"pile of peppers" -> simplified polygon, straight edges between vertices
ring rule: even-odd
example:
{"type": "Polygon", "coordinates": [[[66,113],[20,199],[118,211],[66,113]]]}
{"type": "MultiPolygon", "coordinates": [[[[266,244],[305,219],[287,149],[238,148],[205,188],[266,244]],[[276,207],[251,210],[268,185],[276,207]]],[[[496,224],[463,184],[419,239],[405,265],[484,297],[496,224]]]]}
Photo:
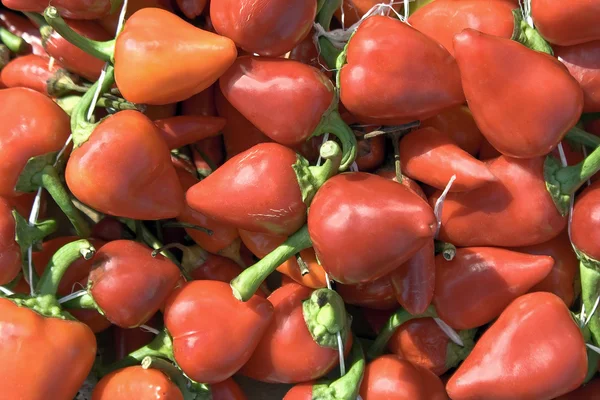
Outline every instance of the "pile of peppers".
{"type": "Polygon", "coordinates": [[[600,0],[591,0],[245,0],[23,0],[1,0],[0,23],[0,399],[13,400],[357,400],[541,400],[600,399],[600,51],[600,0]]]}

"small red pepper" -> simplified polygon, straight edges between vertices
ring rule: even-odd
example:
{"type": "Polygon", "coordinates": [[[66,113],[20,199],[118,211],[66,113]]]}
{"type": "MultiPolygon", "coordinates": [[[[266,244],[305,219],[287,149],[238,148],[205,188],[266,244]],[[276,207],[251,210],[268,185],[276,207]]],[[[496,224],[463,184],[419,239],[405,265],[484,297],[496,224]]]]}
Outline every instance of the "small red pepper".
{"type": "Polygon", "coordinates": [[[15,279],[21,270],[22,265],[21,250],[18,244],[15,240],[16,225],[15,220],[12,214],[12,205],[6,200],[0,197],[0,285],[6,285],[15,279]]]}
{"type": "Polygon", "coordinates": [[[493,325],[489,328],[477,342],[473,350],[453,375],[446,386],[449,395],[453,400],[482,399],[492,400],[507,399],[552,399],[573,390],[581,385],[587,373],[587,359],[585,342],[581,332],[573,320],[568,308],[561,299],[551,293],[537,292],[521,296],[508,306],[493,325]]]}
{"type": "Polygon", "coordinates": [[[343,300],[333,291],[326,289],[313,290],[297,284],[288,284],[274,291],[267,299],[273,304],[274,311],[273,318],[249,360],[239,372],[244,375],[259,381],[274,383],[298,383],[321,378],[337,365],[339,356],[338,352],[337,333],[339,332],[343,342],[351,345],[351,337],[349,333],[348,317],[345,311],[343,300]]]}
{"type": "Polygon", "coordinates": [[[241,0],[212,0],[210,4],[210,18],[216,32],[230,38],[241,48],[250,53],[256,53],[262,56],[280,56],[291,50],[308,35],[311,29],[316,15],[317,7],[317,1],[293,0],[261,1],[241,0]]]}
{"type": "Polygon", "coordinates": [[[398,304],[396,298],[396,294],[389,275],[387,275],[375,280],[355,285],[349,285],[337,284],[336,289],[346,303],[372,309],[395,309],[398,304]]]}
{"type": "Polygon", "coordinates": [[[600,40],[596,40],[589,42],[566,47],[554,46],[554,55],[566,66],[570,73],[579,83],[583,91],[584,97],[583,113],[596,112],[600,112],[600,40]]]}
{"type": "Polygon", "coordinates": [[[164,119],[159,119],[154,121],[169,149],[176,149],[219,134],[225,125],[226,121],[224,118],[211,116],[186,116],[182,115],[164,119]]]}
{"type": "Polygon", "coordinates": [[[217,85],[213,84],[201,92],[185,100],[181,104],[181,114],[184,115],[211,116],[217,116],[217,112],[215,100],[215,92],[217,85]]]}
{"type": "Polygon", "coordinates": [[[557,0],[531,0],[531,15],[536,27],[545,39],[554,44],[564,46],[573,45],[600,39],[600,27],[597,22],[600,15],[600,4],[594,1],[580,0],[574,0],[570,2],[568,7],[563,7],[564,4],[557,0]]]}
{"type": "Polygon", "coordinates": [[[366,172],[372,171],[378,168],[383,164],[385,157],[386,144],[384,135],[376,136],[369,139],[362,139],[358,136],[356,164],[357,164],[358,170],[366,172]]]}
{"type": "Polygon", "coordinates": [[[478,154],[483,140],[483,136],[479,130],[468,107],[462,105],[456,107],[450,108],[441,112],[435,116],[421,122],[421,128],[430,127],[434,128],[449,135],[456,144],[465,151],[474,156],[478,154]]]}
{"type": "Polygon", "coordinates": [[[212,400],[247,400],[246,396],[240,387],[233,379],[230,378],[222,382],[217,383],[210,385],[212,400]]]}
{"type": "Polygon", "coordinates": [[[456,60],[459,66],[462,84],[469,107],[478,126],[485,137],[498,151],[505,155],[522,158],[530,158],[548,154],[563,138],[568,131],[577,123],[582,111],[583,103],[583,93],[578,83],[561,63],[548,54],[535,51],[508,39],[488,35],[472,29],[466,29],[454,37],[454,45],[456,60]],[[488,64],[488,69],[479,67],[488,64]],[[539,82],[549,82],[543,85],[539,82]]]}

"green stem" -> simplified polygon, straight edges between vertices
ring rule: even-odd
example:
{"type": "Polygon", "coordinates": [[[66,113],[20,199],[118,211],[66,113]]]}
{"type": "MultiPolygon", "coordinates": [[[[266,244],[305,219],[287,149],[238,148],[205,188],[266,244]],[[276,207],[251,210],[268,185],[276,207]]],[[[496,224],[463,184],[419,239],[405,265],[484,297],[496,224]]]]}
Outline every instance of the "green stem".
{"type": "Polygon", "coordinates": [[[600,148],[597,148],[578,164],[561,168],[554,174],[556,178],[560,183],[561,190],[563,194],[572,194],[597,172],[600,170],[600,148]]]}
{"type": "Polygon", "coordinates": [[[315,21],[322,26],[325,31],[329,31],[332,19],[337,9],[339,9],[342,5],[342,0],[326,0],[317,15],[315,21]]]}
{"type": "Polygon", "coordinates": [[[374,359],[382,354],[389,340],[397,329],[404,323],[413,319],[433,317],[438,317],[433,306],[429,306],[424,313],[417,315],[413,315],[403,309],[398,309],[389,319],[381,330],[375,341],[367,353],[369,359],[374,359]]]}
{"type": "Polygon", "coordinates": [[[21,53],[26,45],[26,42],[20,37],[12,33],[6,29],[0,26],[0,40],[11,52],[16,53],[21,53]]]}
{"type": "Polygon", "coordinates": [[[354,337],[353,345],[351,350],[350,357],[352,361],[346,374],[333,382],[324,382],[318,383],[313,386],[312,395],[313,399],[355,400],[357,398],[364,372],[365,366],[365,359],[363,351],[358,338],[354,337]]]}
{"type": "Polygon", "coordinates": [[[513,40],[518,42],[533,50],[553,55],[553,49],[540,34],[537,30],[533,28],[524,20],[520,8],[513,9],[514,25],[512,40],[513,40]]]}
{"type": "Polygon", "coordinates": [[[303,301],[303,314],[306,325],[314,341],[319,345],[323,347],[338,348],[337,335],[339,332],[345,344],[350,327],[349,318],[346,312],[344,301],[335,291],[325,288],[314,290],[309,299],[303,301]]]}
{"type": "Polygon", "coordinates": [[[114,53],[115,40],[101,42],[89,39],[82,36],[69,27],[62,17],[59,14],[57,9],[50,5],[44,12],[44,17],[46,21],[58,34],[77,47],[89,54],[99,59],[111,63],[114,53]]]}
{"type": "Polygon", "coordinates": [[[179,368],[165,359],[151,356],[147,356],[142,360],[141,364],[144,369],[152,368],[161,371],[175,383],[181,392],[184,400],[211,400],[211,393],[210,388],[206,385],[194,382],[187,378],[179,368]]]}
{"type": "Polygon", "coordinates": [[[600,146],[600,137],[587,132],[584,130],[577,127],[573,127],[566,134],[565,138],[573,142],[581,144],[594,149],[600,146]]]}
{"type": "Polygon", "coordinates": [[[326,37],[322,36],[318,38],[318,43],[320,52],[320,56],[323,58],[329,69],[334,70],[336,69],[337,58],[338,58],[342,51],[342,49],[336,48],[326,37]]]}
{"type": "Polygon", "coordinates": [[[42,187],[47,190],[53,199],[70,221],[80,237],[89,237],[91,231],[87,222],[79,211],[74,207],[69,194],[62,183],[56,169],[50,165],[46,165],[40,172],[33,176],[32,181],[35,184],[42,187]]]}
{"type": "MultiPolygon", "coordinates": [[[[128,110],[135,110],[140,111],[144,108],[120,98],[105,97],[105,95],[99,98],[96,104],[96,107],[103,108],[110,108],[117,111],[128,110]]],[[[83,96],[75,95],[67,95],[54,100],[70,117],[73,113],[77,105],[81,100],[83,96]]]]}
{"type": "Polygon", "coordinates": [[[9,49],[4,44],[0,45],[0,70],[4,68],[10,61],[11,54],[9,49]]]}
{"type": "Polygon", "coordinates": [[[600,354],[590,348],[586,347],[586,351],[588,360],[588,368],[586,376],[583,383],[585,384],[589,382],[595,375],[598,371],[598,365],[600,361],[600,354]]]}
{"type": "Polygon", "coordinates": [[[207,234],[207,235],[212,236],[214,232],[211,230],[207,228],[197,225],[178,221],[176,222],[172,221],[174,222],[168,222],[163,224],[164,229],[165,228],[169,228],[174,227],[192,229],[200,231],[207,234]]]}
{"type": "Polygon", "coordinates": [[[173,351],[173,345],[172,340],[166,330],[163,330],[149,344],[134,351],[124,358],[106,367],[102,367],[98,368],[100,375],[105,375],[113,371],[130,366],[136,365],[141,363],[145,357],[155,357],[169,360],[175,362],[173,351]]]}
{"type": "MultiPolygon", "coordinates": [[[[600,295],[600,264],[599,262],[588,257],[580,252],[577,252],[580,259],[580,270],[581,292],[581,297],[587,313],[591,313],[595,303],[600,295]]],[[[593,342],[596,346],[600,345],[600,310],[596,310],[596,311],[589,321],[588,327],[590,331],[593,342]]]]}
{"type": "Polygon", "coordinates": [[[67,72],[61,69],[51,78],[46,82],[46,90],[48,94],[52,97],[60,97],[70,92],[79,92],[84,93],[89,89],[87,88],[76,84],[71,77],[67,72]]]}
{"type": "MultiPolygon", "coordinates": [[[[101,81],[97,81],[94,85],[92,85],[82,97],[80,101],[76,104],[71,115],[71,129],[73,137],[74,149],[78,148],[88,140],[96,126],[97,125],[87,121],[87,114],[90,107],[96,94],[101,81]]],[[[114,82],[114,68],[110,65],[106,71],[105,79],[102,82],[99,93],[101,95],[109,91],[114,82]]]]}
{"type": "Polygon", "coordinates": [[[231,285],[234,295],[238,300],[247,301],[251,298],[264,280],[279,266],[288,259],[300,251],[308,248],[312,246],[312,242],[308,233],[308,227],[305,225],[274,250],[252,266],[246,269],[239,275],[231,281],[231,285]]]}
{"type": "Polygon", "coordinates": [[[435,242],[435,253],[437,254],[441,253],[443,256],[445,260],[449,261],[453,260],[456,254],[456,248],[453,244],[437,240],[435,242]]]}
{"type": "MultiPolygon", "coordinates": [[[[150,247],[154,249],[160,249],[165,246],[142,224],[141,230],[143,241],[150,247]]],[[[118,220],[126,225],[132,232],[136,232],[136,227],[135,220],[130,219],[126,218],[118,218],[118,220]]],[[[177,258],[167,251],[161,251],[160,255],[161,254],[173,262],[178,264],[177,258]]]]}
{"type": "Polygon", "coordinates": [[[60,248],[51,258],[37,286],[36,291],[41,295],[56,295],[60,281],[71,264],[81,257],[89,260],[95,253],[95,249],[88,240],[82,239],[67,244],[60,248]]]}
{"type": "MultiPolygon", "coordinates": [[[[47,26],[47,24],[43,16],[37,13],[27,12],[23,12],[24,15],[28,17],[35,26],[41,29],[43,26],[47,26]]],[[[43,34],[42,36],[42,40],[44,38],[43,34]]]]}
{"type": "Polygon", "coordinates": [[[337,96],[334,99],[330,108],[323,116],[319,124],[311,136],[318,136],[326,133],[330,133],[337,137],[341,142],[343,155],[341,161],[340,170],[343,171],[347,170],[354,161],[357,154],[357,143],[356,138],[353,132],[349,127],[342,119],[338,111],[337,106],[338,101],[337,96]]]}
{"type": "Polygon", "coordinates": [[[93,309],[98,310],[99,308],[93,297],[88,293],[86,293],[81,296],[73,298],[67,301],[62,303],[63,308],[68,309],[93,309]]]}

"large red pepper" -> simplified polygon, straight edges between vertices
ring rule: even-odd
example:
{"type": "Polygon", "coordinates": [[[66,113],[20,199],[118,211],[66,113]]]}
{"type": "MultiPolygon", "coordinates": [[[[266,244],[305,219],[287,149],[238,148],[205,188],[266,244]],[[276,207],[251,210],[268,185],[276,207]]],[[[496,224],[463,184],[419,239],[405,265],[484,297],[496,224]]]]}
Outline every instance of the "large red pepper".
{"type": "Polygon", "coordinates": [[[36,287],[36,297],[15,296],[0,299],[0,331],[5,332],[0,339],[0,356],[4,362],[0,366],[0,391],[5,398],[40,400],[48,398],[48,393],[52,393],[52,398],[58,400],[70,400],[74,398],[92,368],[96,355],[96,340],[92,331],[84,324],[76,321],[67,313],[62,310],[56,298],[56,291],[62,275],[71,263],[83,255],[90,257],[95,251],[88,241],[80,240],[63,247],[53,256],[49,266],[36,287]]]}
{"type": "MultiPolygon", "coordinates": [[[[61,36],[50,27],[46,25],[40,28],[43,38],[43,45],[48,55],[54,58],[65,68],[71,72],[75,73],[90,81],[94,81],[98,79],[104,65],[103,61],[85,52],[69,42],[61,36]]],[[[94,40],[103,41],[109,40],[113,37],[105,31],[97,22],[93,21],[67,20],[68,26],[77,33],[87,38],[94,40]]]]}
{"type": "Polygon", "coordinates": [[[317,7],[317,1],[293,0],[262,0],[258,1],[244,0],[212,0],[210,4],[210,15],[212,23],[216,32],[230,38],[241,48],[250,53],[255,53],[259,55],[276,57],[284,54],[291,50],[309,34],[316,15],[317,7]]]}
{"type": "Polygon", "coordinates": [[[218,80],[222,93],[233,106],[263,133],[275,141],[287,146],[298,146],[313,136],[321,135],[328,132],[337,136],[340,140],[344,154],[341,166],[343,170],[347,169],[356,157],[356,140],[353,133],[342,120],[337,109],[338,103],[333,83],[321,72],[315,68],[293,60],[245,56],[238,58],[231,68],[218,80]]]}
{"type": "Polygon", "coordinates": [[[5,86],[11,88],[21,87],[32,89],[47,96],[58,97],[74,90],[81,90],[82,88],[77,86],[68,73],[57,64],[53,64],[50,69],[49,58],[32,54],[16,58],[9,62],[2,70],[0,74],[0,78],[5,86]]]}
{"type": "Polygon", "coordinates": [[[336,172],[340,160],[339,147],[332,141],[327,146],[323,146],[323,153],[328,159],[322,167],[308,167],[308,161],[290,149],[277,143],[266,143],[257,145],[246,151],[235,156],[206,178],[189,189],[186,194],[187,203],[193,209],[219,221],[248,231],[289,235],[299,229],[306,220],[306,210],[316,191],[331,174],[336,172]]]}
{"type": "Polygon", "coordinates": [[[529,47],[551,53],[550,47],[540,36],[538,32],[533,29],[523,20],[521,11],[513,2],[506,0],[492,0],[488,1],[470,0],[437,0],[419,9],[409,17],[409,23],[416,29],[442,44],[454,56],[453,37],[468,28],[475,29],[487,34],[521,42],[529,47]]]}
{"type": "Polygon", "coordinates": [[[551,257],[525,254],[497,248],[473,247],[457,249],[454,259],[449,262],[440,255],[436,256],[436,284],[433,301],[438,315],[442,320],[455,329],[469,329],[484,325],[497,317],[517,297],[524,294],[548,275],[555,261],[551,257]]]}
{"type": "Polygon", "coordinates": [[[600,15],[600,4],[594,1],[582,0],[574,0],[570,2],[568,7],[563,7],[563,4],[557,0],[531,0],[531,15],[536,27],[545,39],[554,44],[559,45],[573,45],[600,39],[600,26],[597,22],[600,15]]]}
{"type": "Polygon", "coordinates": [[[313,290],[294,283],[283,286],[272,293],[268,299],[273,305],[274,312],[272,321],[264,333],[252,356],[240,371],[241,374],[260,381],[274,383],[297,383],[321,378],[337,365],[339,355],[338,350],[337,333],[339,332],[344,343],[351,344],[351,336],[349,336],[349,322],[342,299],[333,291],[326,289],[313,290]]]}
{"type": "Polygon", "coordinates": [[[363,122],[393,125],[429,118],[449,107],[462,104],[464,100],[458,67],[452,56],[438,44],[413,28],[398,20],[382,16],[373,16],[365,20],[358,28],[346,47],[345,62],[341,68],[340,77],[340,98],[346,109],[363,122]],[[373,92],[381,95],[373,96],[373,92]]]}
{"type": "Polygon", "coordinates": [[[449,135],[434,128],[430,127],[417,130],[406,135],[400,140],[399,149],[402,172],[414,179],[422,182],[441,190],[445,188],[452,176],[457,176],[450,189],[455,192],[468,191],[472,190],[497,180],[484,163],[478,160],[462,149],[453,141],[449,135]]]}
{"type": "Polygon", "coordinates": [[[145,8],[138,11],[129,18],[115,41],[99,42],[84,38],[69,28],[53,7],[49,7],[45,13],[45,18],[52,27],[66,39],[92,55],[106,61],[114,61],[116,83],[124,98],[131,102],[160,105],[184,100],[212,85],[227,69],[234,61],[237,55],[235,45],[230,39],[195,27],[170,12],[157,8],[145,8]]]}
{"type": "Polygon", "coordinates": [[[600,112],[600,40],[597,40],[589,42],[565,47],[556,46],[554,49],[555,56],[566,66],[570,73],[579,83],[583,91],[584,97],[584,101],[583,112],[600,112]]]}
{"type": "Polygon", "coordinates": [[[106,244],[95,254],[87,285],[87,294],[64,303],[65,307],[86,308],[96,309],[115,325],[126,328],[133,328],[141,325],[148,321],[159,309],[174,289],[180,278],[180,272],[176,265],[168,259],[160,255],[153,256],[151,249],[137,242],[126,240],[116,240],[106,244]]]}
{"type": "MultiPolygon", "coordinates": [[[[104,119],[98,125],[86,122],[86,112],[96,90],[97,82],[84,96],[73,113],[72,120],[74,149],[68,161],[65,173],[66,180],[70,190],[81,201],[99,211],[111,215],[135,219],[152,220],[177,217],[184,207],[183,192],[170,158],[170,152],[157,127],[142,113],[130,110],[119,112],[104,119]]],[[[110,70],[100,91],[105,91],[111,86],[112,76],[110,70]]]]}
{"type": "Polygon", "coordinates": [[[391,400],[445,400],[448,398],[441,380],[433,373],[427,369],[421,366],[413,364],[394,355],[386,355],[378,358],[368,364],[365,370],[364,377],[360,389],[360,395],[363,400],[378,400],[382,399],[391,400]]]}
{"type": "Polygon", "coordinates": [[[550,55],[535,51],[508,39],[492,36],[470,29],[466,29],[454,37],[454,45],[456,60],[459,66],[462,84],[469,107],[478,126],[485,137],[495,148],[503,154],[514,157],[530,158],[548,154],[577,122],[581,114],[583,105],[583,93],[577,81],[571,76],[563,65],[550,55]],[[486,64],[488,68],[479,68],[486,64]]]}
{"type": "Polygon", "coordinates": [[[580,386],[585,378],[587,370],[586,346],[582,334],[572,318],[568,308],[561,299],[551,293],[537,292],[521,296],[506,308],[495,323],[489,328],[477,342],[473,350],[453,375],[446,386],[449,396],[454,400],[481,399],[493,400],[500,399],[524,399],[549,400],[571,391],[580,386]]]}
{"type": "Polygon", "coordinates": [[[432,127],[449,135],[458,146],[473,156],[477,155],[483,140],[483,136],[479,130],[468,107],[461,105],[443,111],[435,116],[421,122],[421,127],[432,127]]]}

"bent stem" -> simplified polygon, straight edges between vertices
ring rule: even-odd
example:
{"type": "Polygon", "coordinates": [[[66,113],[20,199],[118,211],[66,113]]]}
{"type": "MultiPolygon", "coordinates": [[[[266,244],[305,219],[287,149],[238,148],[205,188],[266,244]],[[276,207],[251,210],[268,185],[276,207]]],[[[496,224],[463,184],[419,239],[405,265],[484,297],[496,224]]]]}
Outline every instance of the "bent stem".
{"type": "Polygon", "coordinates": [[[346,311],[343,299],[333,290],[326,288],[314,290],[309,299],[305,300],[302,305],[304,319],[307,327],[314,341],[321,347],[338,348],[337,334],[340,333],[343,343],[345,343],[350,327],[349,318],[346,311]]]}
{"type": "Polygon", "coordinates": [[[148,344],[132,352],[124,358],[108,366],[104,367],[101,366],[97,367],[97,372],[102,376],[119,369],[139,364],[147,357],[154,357],[169,360],[176,363],[173,352],[173,343],[171,338],[167,331],[163,330],[148,344]]]}
{"type": "Polygon", "coordinates": [[[315,399],[357,400],[358,393],[363,377],[365,366],[365,360],[364,353],[358,338],[354,337],[353,343],[350,355],[351,361],[350,366],[346,374],[333,382],[325,381],[314,384],[312,392],[315,399]]]}
{"type": "Polygon", "coordinates": [[[102,42],[89,39],[82,36],[69,27],[62,17],[59,14],[58,10],[52,6],[48,6],[43,15],[47,23],[61,36],[69,42],[87,53],[101,60],[108,62],[112,62],[114,52],[115,40],[113,40],[102,42]]]}
{"type": "Polygon", "coordinates": [[[567,133],[565,137],[566,139],[576,143],[584,145],[591,148],[596,148],[600,146],[600,137],[597,136],[577,127],[572,127],[567,133]]]}
{"type": "MultiPolygon", "coordinates": [[[[127,101],[121,98],[108,97],[105,95],[98,99],[96,106],[98,108],[108,108],[116,111],[129,110],[134,110],[143,112],[144,107],[127,101]]],[[[63,110],[66,113],[70,116],[72,115],[78,103],[81,101],[82,97],[77,95],[70,95],[54,99],[55,103],[59,105],[63,110]]]]}
{"type": "Polygon", "coordinates": [[[297,154],[297,161],[292,166],[296,176],[300,189],[303,201],[307,207],[309,207],[315,194],[318,190],[327,180],[338,172],[342,157],[341,149],[337,143],[333,141],[326,141],[320,148],[320,157],[326,161],[320,166],[309,166],[309,162],[303,157],[297,154]]]}
{"type": "Polygon", "coordinates": [[[142,368],[147,369],[152,368],[161,371],[175,383],[181,392],[184,400],[209,400],[212,398],[210,388],[206,385],[194,382],[187,378],[181,370],[169,361],[158,357],[146,356],[141,363],[142,368]]]}
{"type": "Polygon", "coordinates": [[[87,260],[91,259],[95,253],[95,249],[88,240],[82,239],[67,244],[60,248],[51,258],[36,288],[37,293],[41,295],[56,295],[60,281],[71,264],[81,257],[87,260]]]}
{"type": "Polygon", "coordinates": [[[308,233],[307,225],[304,225],[283,243],[262,259],[250,267],[246,269],[230,282],[234,297],[241,301],[247,301],[252,297],[263,281],[285,261],[299,252],[312,246],[312,242],[308,233]]]}
{"type": "Polygon", "coordinates": [[[330,108],[323,116],[320,122],[311,136],[319,136],[326,133],[332,134],[340,140],[343,154],[340,167],[341,172],[347,170],[356,158],[357,152],[357,141],[353,132],[349,127],[342,119],[338,111],[337,106],[338,101],[337,96],[334,99],[330,108]]]}
{"type": "Polygon", "coordinates": [[[367,353],[368,359],[374,359],[382,354],[388,342],[396,330],[399,327],[406,322],[414,319],[425,318],[434,318],[438,316],[433,306],[429,305],[423,314],[413,315],[403,309],[399,309],[393,314],[391,316],[382,329],[367,353]]]}

